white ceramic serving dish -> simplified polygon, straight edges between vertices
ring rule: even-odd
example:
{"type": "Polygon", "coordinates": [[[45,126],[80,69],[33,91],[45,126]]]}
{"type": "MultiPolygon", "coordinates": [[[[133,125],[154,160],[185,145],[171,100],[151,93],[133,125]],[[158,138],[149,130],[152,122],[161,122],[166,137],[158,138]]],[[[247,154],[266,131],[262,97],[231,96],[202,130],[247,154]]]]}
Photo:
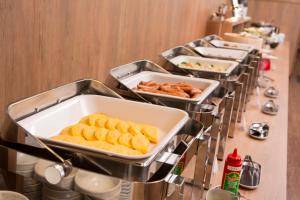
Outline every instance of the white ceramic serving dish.
{"type": "Polygon", "coordinates": [[[194,50],[201,54],[201,55],[209,57],[214,57],[227,59],[244,60],[248,54],[246,51],[231,49],[227,49],[211,47],[195,47],[194,50]]]}
{"type": "Polygon", "coordinates": [[[219,48],[234,49],[243,50],[249,52],[251,52],[255,47],[253,45],[241,43],[225,41],[223,40],[211,40],[210,43],[219,48]]]}
{"type": "Polygon", "coordinates": [[[150,71],[144,71],[142,72],[134,75],[124,79],[120,80],[124,85],[131,89],[136,88],[140,81],[148,81],[152,80],[156,82],[157,83],[170,83],[183,82],[191,84],[193,87],[198,88],[202,90],[202,92],[198,97],[194,98],[187,98],[170,95],[160,94],[148,92],[140,91],[136,90],[136,92],[141,94],[153,96],[164,97],[170,98],[182,101],[193,102],[198,102],[198,103],[203,101],[219,86],[219,82],[214,80],[205,79],[197,78],[193,78],[189,77],[170,74],[154,72],[150,71]]]}
{"type": "Polygon", "coordinates": [[[225,76],[226,76],[230,75],[233,70],[239,65],[239,63],[234,61],[222,60],[207,58],[192,56],[188,56],[180,55],[170,60],[174,65],[178,65],[183,62],[198,62],[210,64],[215,65],[223,66],[227,68],[226,70],[222,72],[218,72],[209,70],[195,69],[180,67],[181,68],[182,68],[194,71],[209,72],[211,73],[222,74],[225,76]]]}
{"type": "Polygon", "coordinates": [[[98,198],[99,199],[110,199],[114,197],[118,197],[120,195],[121,187],[121,180],[107,176],[102,175],[85,171],[81,170],[79,170],[75,177],[75,186],[76,190],[89,196],[98,198]]]}
{"type": "Polygon", "coordinates": [[[71,147],[73,149],[79,149],[91,151],[98,153],[103,153],[112,156],[116,156],[121,158],[134,159],[142,159],[158,153],[185,124],[188,119],[188,113],[178,109],[131,101],[127,100],[97,95],[81,95],[67,100],[59,104],[49,108],[18,122],[19,125],[32,134],[49,144],[65,146],[71,147]],[[103,112],[110,116],[116,117],[125,120],[148,124],[158,127],[158,133],[159,143],[155,145],[151,144],[147,154],[139,155],[126,155],[115,153],[101,149],[97,149],[70,143],[50,139],[50,137],[58,135],[62,129],[78,122],[83,117],[98,112],[103,112]]]}

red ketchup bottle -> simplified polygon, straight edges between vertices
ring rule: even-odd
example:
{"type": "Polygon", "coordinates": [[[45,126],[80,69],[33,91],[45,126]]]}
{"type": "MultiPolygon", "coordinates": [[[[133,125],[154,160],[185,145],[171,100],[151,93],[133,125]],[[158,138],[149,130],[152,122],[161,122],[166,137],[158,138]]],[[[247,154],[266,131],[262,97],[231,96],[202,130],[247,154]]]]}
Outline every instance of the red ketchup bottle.
{"type": "Polygon", "coordinates": [[[235,148],[233,153],[228,155],[228,156],[225,162],[224,168],[222,182],[221,187],[224,191],[225,190],[229,191],[235,195],[237,195],[240,181],[240,174],[242,166],[242,161],[240,155],[238,155],[237,150],[236,148],[235,148]]]}

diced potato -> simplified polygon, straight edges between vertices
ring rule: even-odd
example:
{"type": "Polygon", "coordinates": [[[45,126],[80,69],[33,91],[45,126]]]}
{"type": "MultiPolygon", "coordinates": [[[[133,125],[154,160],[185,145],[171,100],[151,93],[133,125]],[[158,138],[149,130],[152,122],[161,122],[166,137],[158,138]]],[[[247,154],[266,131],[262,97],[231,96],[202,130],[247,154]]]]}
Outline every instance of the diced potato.
{"type": "Polygon", "coordinates": [[[111,143],[112,144],[118,144],[118,140],[121,135],[121,133],[119,131],[115,130],[110,130],[107,135],[106,138],[107,142],[111,143]]]}
{"type": "Polygon", "coordinates": [[[115,129],[120,120],[116,118],[110,118],[106,121],[105,128],[106,128],[110,130],[111,130],[115,129]]]}
{"type": "Polygon", "coordinates": [[[139,134],[143,134],[141,132],[141,130],[137,125],[131,124],[129,128],[128,127],[128,132],[132,134],[134,136],[139,134]]]}
{"type": "Polygon", "coordinates": [[[99,116],[95,123],[96,126],[100,128],[105,128],[105,125],[108,119],[109,118],[105,115],[103,114],[99,116]]]}
{"type": "Polygon", "coordinates": [[[127,122],[120,120],[116,127],[116,129],[122,133],[127,133],[128,132],[129,124],[127,122]]]}
{"type": "Polygon", "coordinates": [[[80,123],[84,124],[89,125],[89,116],[86,116],[82,118],[79,122],[80,123]]]}
{"type": "Polygon", "coordinates": [[[97,138],[95,137],[95,133],[97,129],[96,127],[92,126],[87,126],[83,128],[82,134],[85,139],[89,141],[96,140],[97,138]]]}
{"type": "Polygon", "coordinates": [[[68,135],[58,135],[51,137],[51,139],[58,140],[63,140],[68,137],[70,136],[68,135]]]}
{"type": "Polygon", "coordinates": [[[109,130],[104,128],[98,128],[95,132],[95,136],[98,140],[102,141],[106,141],[106,137],[109,130]]]}
{"type": "Polygon", "coordinates": [[[157,144],[155,143],[158,143],[158,132],[157,128],[153,126],[146,125],[142,128],[141,132],[150,140],[150,142],[157,144]]]}
{"type": "Polygon", "coordinates": [[[150,144],[149,140],[143,135],[142,134],[138,134],[134,136],[133,135],[132,141],[132,145],[134,149],[140,151],[144,154],[148,152],[149,148],[149,144],[150,144]]]}
{"type": "Polygon", "coordinates": [[[71,131],[70,131],[72,127],[73,126],[70,126],[65,128],[61,131],[60,135],[71,135],[71,131]]]}
{"type": "Polygon", "coordinates": [[[73,126],[72,125],[71,131],[71,135],[76,136],[82,136],[82,132],[85,127],[87,127],[87,125],[79,123],[80,124],[77,124],[73,126]]]}
{"type": "Polygon", "coordinates": [[[126,134],[122,134],[119,138],[119,142],[120,144],[130,148],[132,147],[131,141],[132,139],[132,135],[128,133],[124,133],[126,134]]]}
{"type": "Polygon", "coordinates": [[[79,136],[69,136],[65,138],[64,137],[63,141],[68,142],[74,143],[77,144],[84,144],[86,141],[83,137],[79,136]]]}

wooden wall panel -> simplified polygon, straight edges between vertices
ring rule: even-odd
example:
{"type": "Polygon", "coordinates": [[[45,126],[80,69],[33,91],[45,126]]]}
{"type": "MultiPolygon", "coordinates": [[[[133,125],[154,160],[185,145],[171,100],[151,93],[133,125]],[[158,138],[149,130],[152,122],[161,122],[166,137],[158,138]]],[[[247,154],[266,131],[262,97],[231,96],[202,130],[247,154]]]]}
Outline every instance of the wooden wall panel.
{"type": "Polygon", "coordinates": [[[300,2],[294,1],[287,1],[265,0],[249,0],[249,14],[253,19],[253,21],[261,21],[270,22],[280,27],[281,31],[286,34],[286,39],[290,41],[291,47],[291,53],[290,72],[292,72],[295,61],[296,52],[298,47],[300,27],[299,18],[300,20],[300,2]]]}
{"type": "Polygon", "coordinates": [[[207,21],[209,14],[214,11],[223,0],[209,1],[201,0],[98,0],[0,0],[0,94],[0,121],[2,121],[5,106],[11,102],[80,78],[89,77],[108,82],[108,73],[111,67],[135,60],[145,58],[159,62],[158,54],[165,49],[193,40],[204,35],[207,21]]]}

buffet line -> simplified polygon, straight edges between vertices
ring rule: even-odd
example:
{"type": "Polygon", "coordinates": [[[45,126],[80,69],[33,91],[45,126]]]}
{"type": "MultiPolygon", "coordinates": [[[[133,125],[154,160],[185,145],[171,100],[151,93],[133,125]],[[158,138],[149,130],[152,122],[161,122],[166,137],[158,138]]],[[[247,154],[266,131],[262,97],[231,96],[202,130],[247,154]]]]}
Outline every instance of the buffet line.
{"type": "MultiPolygon", "coordinates": [[[[244,113],[247,109],[247,103],[256,89],[260,73],[259,69],[262,55],[253,45],[226,41],[215,35],[210,35],[162,52],[161,56],[166,61],[161,66],[149,60],[139,60],[113,68],[110,73],[116,83],[109,87],[96,80],[86,79],[76,81],[50,90],[11,104],[7,107],[7,114],[2,131],[0,146],[23,155],[30,155],[45,159],[47,164],[40,173],[39,180],[48,186],[48,190],[59,188],[78,191],[86,195],[85,199],[182,199],[184,186],[188,184],[199,197],[203,197],[204,191],[210,189],[213,170],[216,160],[224,160],[227,137],[234,138],[236,125],[245,121],[244,113]],[[113,197],[112,192],[102,196],[84,189],[85,184],[83,180],[89,178],[89,173],[97,173],[93,177],[102,174],[106,177],[117,178],[115,184],[118,189],[112,191],[121,195],[113,197]],[[182,172],[192,159],[195,159],[193,179],[183,177],[182,172]],[[67,177],[81,176],[75,185],[67,177]],[[120,186],[121,182],[126,189],[121,191],[120,186]]],[[[262,127],[253,125],[253,135],[262,127]]],[[[18,171],[8,167],[9,171],[18,171]]]]}

